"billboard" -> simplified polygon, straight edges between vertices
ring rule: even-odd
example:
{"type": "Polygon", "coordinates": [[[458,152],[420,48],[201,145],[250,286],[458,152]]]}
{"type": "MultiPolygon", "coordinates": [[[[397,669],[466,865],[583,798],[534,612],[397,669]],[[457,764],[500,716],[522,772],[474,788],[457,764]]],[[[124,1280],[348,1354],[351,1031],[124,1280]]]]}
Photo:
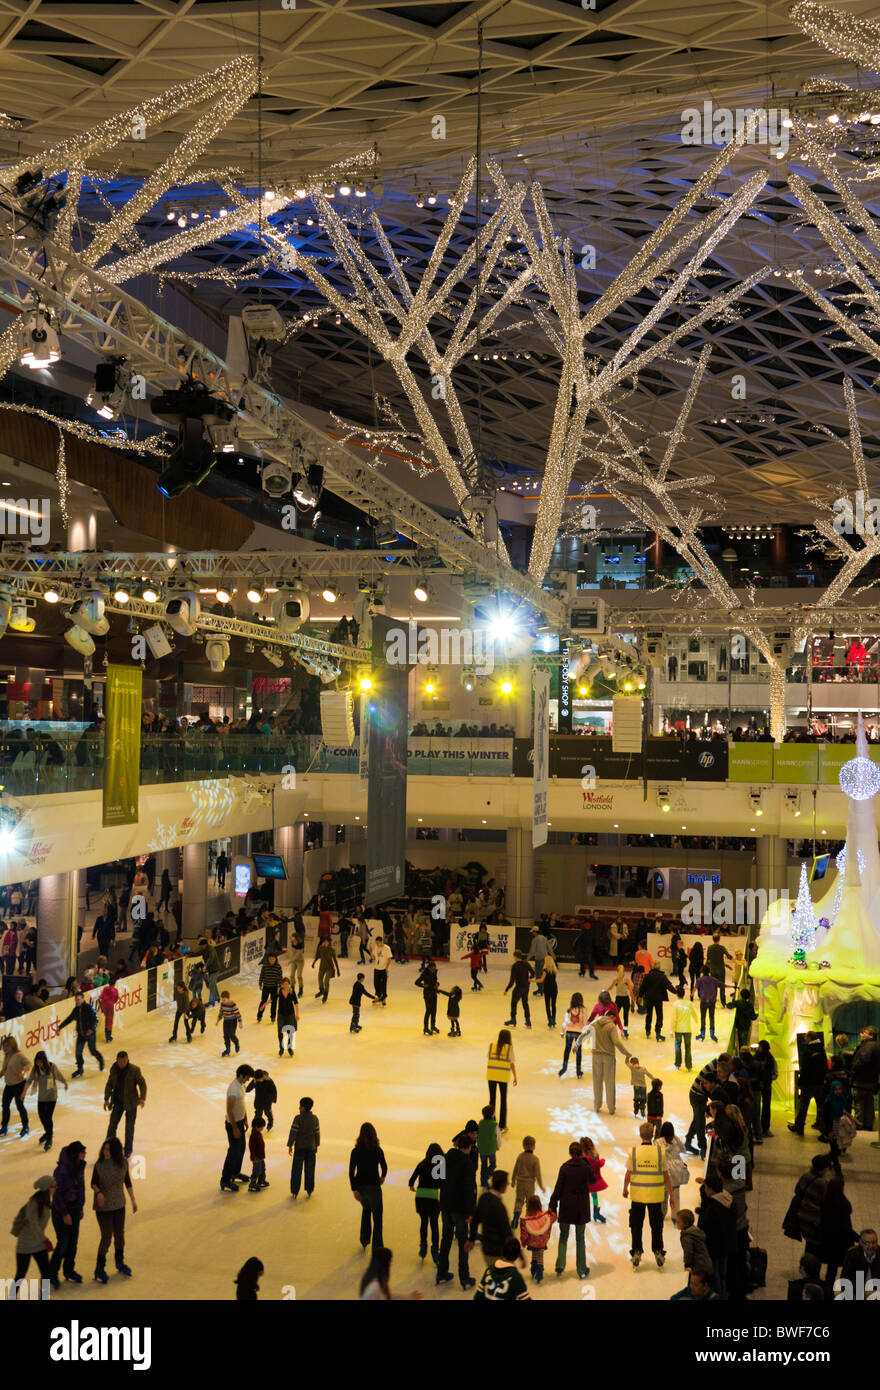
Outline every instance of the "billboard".
{"type": "Polygon", "coordinates": [[[392,619],[377,615],[372,618],[373,688],[369,704],[368,832],[364,905],[369,906],[385,902],[401,893],[405,883],[405,858],[408,733],[408,665],[390,664],[386,656],[392,619]]]}

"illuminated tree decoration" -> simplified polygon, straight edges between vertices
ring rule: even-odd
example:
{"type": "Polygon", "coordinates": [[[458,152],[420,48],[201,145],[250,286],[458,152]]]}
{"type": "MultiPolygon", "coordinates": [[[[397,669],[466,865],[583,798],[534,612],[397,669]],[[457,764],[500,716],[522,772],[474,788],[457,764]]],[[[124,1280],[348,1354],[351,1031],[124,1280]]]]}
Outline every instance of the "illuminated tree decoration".
{"type": "Polygon", "coordinates": [[[791,932],[791,941],[794,948],[793,959],[797,964],[804,959],[804,953],[812,950],[816,943],[816,924],[809,887],[806,865],[802,863],[797,901],[792,913],[791,932]]]}

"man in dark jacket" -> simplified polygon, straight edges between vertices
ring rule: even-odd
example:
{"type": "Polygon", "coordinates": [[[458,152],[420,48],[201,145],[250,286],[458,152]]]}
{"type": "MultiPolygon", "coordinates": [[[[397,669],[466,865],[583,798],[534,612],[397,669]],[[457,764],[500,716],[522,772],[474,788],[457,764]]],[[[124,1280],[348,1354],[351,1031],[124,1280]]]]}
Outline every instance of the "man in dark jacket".
{"type": "Polygon", "coordinates": [[[444,1170],[440,1185],[440,1206],[442,1218],[442,1233],[437,1265],[436,1284],[448,1283],[454,1278],[449,1269],[449,1260],[453,1238],[458,1242],[458,1272],[463,1291],[473,1287],[476,1282],[470,1275],[468,1255],[471,1248],[470,1225],[476,1206],[476,1187],[471,1159],[472,1142],[467,1132],[457,1136],[455,1147],[446,1152],[444,1170]]]}
{"type": "Polygon", "coordinates": [[[719,988],[722,1008],[726,1004],[725,994],[726,960],[733,960],[732,955],[721,942],[720,934],[716,932],[713,936],[712,944],[708,946],[706,953],[706,963],[712,976],[719,981],[719,988]]]}
{"type": "Polygon", "coordinates": [[[104,1100],[104,1109],[111,1112],[106,1139],[115,1137],[119,1121],[125,1114],[125,1134],[124,1151],[126,1158],[132,1154],[135,1124],[138,1108],[143,1108],[146,1099],[147,1087],[140,1069],[130,1063],[127,1052],[120,1051],[115,1062],[111,1067],[105,1089],[104,1100]]]}
{"type": "Polygon", "coordinates": [[[85,1046],[90,1052],[98,1062],[100,1071],[104,1071],[104,1059],[95,1046],[97,1023],[95,1012],[85,1000],[84,995],[80,992],[75,995],[75,1008],[59,1025],[59,1030],[74,1022],[76,1033],[75,1053],[77,1066],[71,1077],[83,1076],[84,1071],[83,1063],[85,1046]]]}
{"type": "Polygon", "coordinates": [[[506,1026],[517,1026],[516,1016],[518,1003],[522,1002],[526,1028],[531,1028],[529,1005],[529,988],[530,982],[534,976],[534,971],[521,952],[515,952],[515,959],[512,965],[509,982],[504,991],[505,995],[512,989],[511,1017],[506,1022],[506,1026]]]}
{"type": "Polygon", "coordinates": [[[787,1125],[790,1131],[802,1136],[811,1099],[816,1103],[816,1122],[813,1127],[821,1128],[820,1119],[828,1064],[822,1033],[809,1031],[797,1036],[799,1069],[800,1097],[794,1123],[787,1125]]]}
{"type": "Polygon", "coordinates": [[[555,1269],[558,1276],[565,1270],[569,1234],[572,1224],[575,1229],[576,1259],[578,1278],[587,1279],[590,1271],[586,1261],[585,1226],[590,1220],[590,1184],[592,1180],[592,1169],[583,1156],[581,1145],[573,1141],[569,1147],[569,1159],[560,1167],[555,1186],[549,1202],[549,1210],[557,1214],[559,1221],[559,1239],[555,1269]]]}
{"type": "Polygon", "coordinates": [[[652,1019],[654,1015],[656,1041],[666,1041],[662,1034],[663,1016],[663,1004],[669,997],[671,983],[669,978],[658,965],[653,965],[643,979],[641,987],[641,997],[646,1005],[646,1037],[650,1039],[652,1019]]]}
{"type": "Polygon", "coordinates": [[[595,973],[595,943],[593,926],[589,919],[584,919],[581,924],[581,929],[574,943],[575,953],[579,966],[579,975],[583,978],[588,970],[591,979],[595,980],[598,978],[595,973]]]}
{"type": "Polygon", "coordinates": [[[738,1247],[737,1226],[737,1216],[731,1193],[725,1190],[722,1179],[715,1170],[707,1175],[703,1185],[700,1205],[697,1215],[699,1228],[705,1232],[707,1249],[713,1264],[713,1289],[722,1298],[726,1295],[728,1261],[736,1256],[738,1247]]]}
{"type": "Polygon", "coordinates": [[[99,954],[109,958],[110,946],[115,937],[115,928],[112,923],[102,915],[98,915],[92,933],[92,938],[97,940],[99,954]]]}
{"type": "Polygon", "coordinates": [[[219,1005],[219,993],[217,989],[217,980],[220,969],[220,963],[216,948],[208,943],[207,938],[201,937],[199,941],[199,948],[204,960],[209,988],[209,996],[207,1002],[208,1007],[215,1003],[219,1005]]]}
{"type": "Polygon", "coordinates": [[[85,1201],[85,1146],[76,1140],[62,1150],[54,1173],[55,1189],[52,1201],[52,1221],[57,1241],[49,1265],[48,1276],[55,1290],[59,1287],[58,1274],[62,1269],[66,1279],[76,1283],[82,1283],[82,1278],[75,1269],[79,1229],[85,1201]]]}
{"type": "Polygon", "coordinates": [[[873,1130],[875,1108],[874,1099],[880,1074],[880,1045],[877,1027],[869,1026],[861,1031],[860,1042],[853,1055],[851,1069],[851,1080],[856,1123],[860,1130],[873,1130]]]}
{"type": "Polygon", "coordinates": [[[488,1265],[503,1254],[505,1244],[511,1237],[511,1222],[502,1198],[508,1186],[508,1175],[506,1171],[496,1169],[491,1178],[491,1190],[482,1193],[477,1202],[476,1209],[470,1223],[469,1237],[472,1244],[480,1239],[484,1259],[488,1265]]]}

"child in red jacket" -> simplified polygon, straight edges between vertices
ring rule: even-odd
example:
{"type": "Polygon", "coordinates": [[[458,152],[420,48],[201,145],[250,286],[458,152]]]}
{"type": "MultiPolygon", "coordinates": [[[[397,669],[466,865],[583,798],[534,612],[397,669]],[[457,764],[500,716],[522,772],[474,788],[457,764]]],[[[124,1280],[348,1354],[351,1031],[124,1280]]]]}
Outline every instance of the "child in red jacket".
{"type": "Polygon", "coordinates": [[[105,1037],[105,1042],[111,1042],[115,1008],[119,998],[119,992],[112,984],[106,983],[98,998],[98,1003],[104,1019],[105,1037]]]}
{"type": "Polygon", "coordinates": [[[528,1198],[526,1202],[526,1214],[520,1219],[520,1240],[524,1251],[528,1250],[531,1255],[531,1274],[537,1284],[543,1280],[544,1266],[544,1254],[548,1244],[553,1224],[558,1220],[555,1212],[543,1210],[540,1196],[535,1195],[528,1198]]]}
{"type": "Polygon", "coordinates": [[[253,1118],[249,1135],[249,1154],[252,1165],[252,1169],[248,1192],[258,1192],[269,1185],[265,1175],[265,1143],[263,1132],[266,1123],[263,1116],[253,1118]]]}
{"type": "Polygon", "coordinates": [[[588,1188],[592,1197],[592,1219],[604,1225],[607,1219],[600,1214],[598,1195],[600,1191],[606,1190],[608,1185],[601,1174],[601,1170],[605,1163],[604,1159],[599,1156],[592,1139],[585,1137],[581,1139],[583,1155],[592,1170],[593,1178],[588,1188]]]}

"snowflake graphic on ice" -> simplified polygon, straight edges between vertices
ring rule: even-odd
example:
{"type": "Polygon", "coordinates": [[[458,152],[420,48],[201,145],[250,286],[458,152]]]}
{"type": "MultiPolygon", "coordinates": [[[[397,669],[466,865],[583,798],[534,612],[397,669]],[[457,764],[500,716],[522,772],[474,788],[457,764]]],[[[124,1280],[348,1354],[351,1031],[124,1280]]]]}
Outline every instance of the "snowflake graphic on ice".
{"type": "Polygon", "coordinates": [[[552,1132],[568,1135],[574,1140],[588,1134],[597,1142],[601,1140],[613,1141],[614,1137],[602,1119],[593,1111],[575,1101],[566,1108],[551,1107],[549,1112],[551,1117],[550,1128],[552,1132]]]}

